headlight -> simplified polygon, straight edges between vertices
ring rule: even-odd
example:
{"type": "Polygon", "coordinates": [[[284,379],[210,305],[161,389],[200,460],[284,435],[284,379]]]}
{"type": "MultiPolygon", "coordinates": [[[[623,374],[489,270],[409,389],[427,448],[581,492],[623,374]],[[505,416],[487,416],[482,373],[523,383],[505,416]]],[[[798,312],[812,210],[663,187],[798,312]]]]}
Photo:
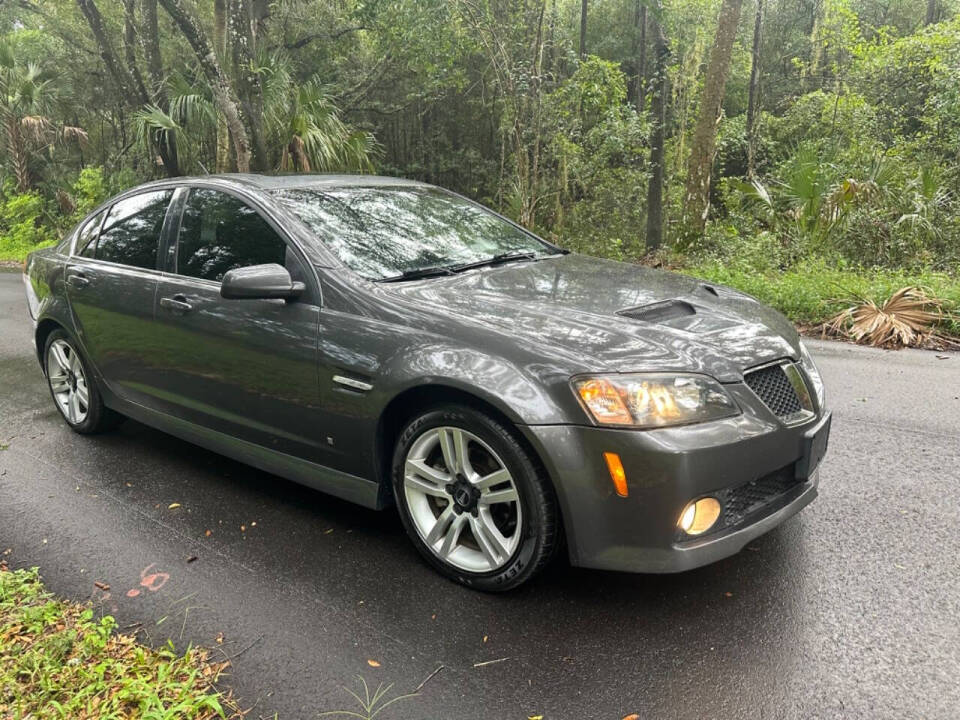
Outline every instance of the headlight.
{"type": "Polygon", "coordinates": [[[820,373],[807,349],[804,344],[800,341],[801,357],[801,365],[811,382],[817,398],[817,406],[818,410],[822,410],[824,406],[825,396],[824,385],[820,373]]]}
{"type": "Polygon", "coordinates": [[[682,374],[643,374],[639,373],[578,378],[574,379],[574,387],[581,401],[593,419],[600,425],[628,426],[640,428],[652,428],[708,421],[738,415],[741,410],[719,383],[707,376],[682,374]]]}

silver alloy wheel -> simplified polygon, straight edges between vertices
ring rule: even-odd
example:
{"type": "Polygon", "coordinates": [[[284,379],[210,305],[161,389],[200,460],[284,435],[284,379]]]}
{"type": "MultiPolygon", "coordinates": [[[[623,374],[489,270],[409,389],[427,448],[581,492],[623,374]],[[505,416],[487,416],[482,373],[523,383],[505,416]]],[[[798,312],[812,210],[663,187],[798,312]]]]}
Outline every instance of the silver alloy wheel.
{"type": "Polygon", "coordinates": [[[522,535],[522,513],[517,487],[508,469],[496,453],[477,436],[461,428],[441,427],[428,430],[415,441],[406,456],[404,466],[404,492],[408,510],[420,537],[438,558],[462,570],[474,572],[489,572],[504,566],[518,548],[522,535]]]}
{"type": "Polygon", "coordinates": [[[50,344],[47,359],[47,367],[48,379],[54,398],[61,411],[71,424],[75,425],[81,423],[86,419],[89,407],[89,392],[82,364],[76,351],[66,340],[58,339],[50,344]]]}

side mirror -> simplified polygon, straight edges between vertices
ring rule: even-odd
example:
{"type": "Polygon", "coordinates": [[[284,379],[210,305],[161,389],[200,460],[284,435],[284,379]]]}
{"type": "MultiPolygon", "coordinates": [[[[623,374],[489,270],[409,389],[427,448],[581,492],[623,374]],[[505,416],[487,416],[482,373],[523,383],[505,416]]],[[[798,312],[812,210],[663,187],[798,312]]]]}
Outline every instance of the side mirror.
{"type": "Polygon", "coordinates": [[[304,292],[304,283],[292,281],[290,274],[283,266],[274,263],[251,266],[228,271],[223,277],[221,283],[221,297],[228,299],[279,299],[292,300],[304,292]]]}

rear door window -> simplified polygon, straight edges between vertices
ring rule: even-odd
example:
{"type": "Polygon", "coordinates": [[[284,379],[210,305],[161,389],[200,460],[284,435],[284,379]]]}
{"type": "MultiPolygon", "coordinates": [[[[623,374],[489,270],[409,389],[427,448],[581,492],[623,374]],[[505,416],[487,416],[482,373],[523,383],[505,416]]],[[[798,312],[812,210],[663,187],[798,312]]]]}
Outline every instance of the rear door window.
{"type": "Polygon", "coordinates": [[[107,210],[103,210],[90,219],[83,227],[78,234],[76,244],[76,254],[86,257],[91,258],[95,257],[96,241],[102,220],[107,210]]]}
{"type": "Polygon", "coordinates": [[[102,260],[145,269],[155,269],[157,264],[157,252],[164,221],[173,190],[163,190],[139,194],[120,201],[111,207],[96,244],[95,258],[102,260]]]}
{"type": "Polygon", "coordinates": [[[219,282],[227,271],[260,264],[275,263],[289,267],[286,242],[256,210],[234,196],[211,189],[193,189],[184,208],[177,243],[177,274],[219,282]]]}

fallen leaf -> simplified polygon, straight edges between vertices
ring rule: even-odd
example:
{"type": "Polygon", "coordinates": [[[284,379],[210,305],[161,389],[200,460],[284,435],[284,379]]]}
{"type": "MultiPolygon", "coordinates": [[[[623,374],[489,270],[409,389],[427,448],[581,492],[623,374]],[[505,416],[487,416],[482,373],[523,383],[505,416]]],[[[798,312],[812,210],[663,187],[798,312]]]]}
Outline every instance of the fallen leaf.
{"type": "Polygon", "coordinates": [[[543,720],[543,716],[541,715],[531,715],[533,716],[528,716],[528,720],[543,720]]]}
{"type": "Polygon", "coordinates": [[[127,591],[126,596],[129,598],[134,598],[140,595],[141,591],[138,589],[134,588],[127,591]]]}
{"type": "Polygon", "coordinates": [[[42,544],[47,544],[48,542],[49,541],[45,538],[42,539],[42,544]]]}
{"type": "Polygon", "coordinates": [[[488,639],[488,637],[489,636],[485,635],[482,640],[483,643],[486,643],[488,639]]]}
{"type": "Polygon", "coordinates": [[[640,720],[640,718],[639,714],[634,713],[628,715],[621,719],[624,720],[640,720]]]}
{"type": "Polygon", "coordinates": [[[99,588],[100,590],[107,591],[110,589],[110,585],[106,583],[99,581],[95,581],[94,583],[95,587],[99,588]]]}
{"type": "Polygon", "coordinates": [[[212,531],[208,529],[205,532],[205,536],[208,537],[212,536],[212,531]]]}
{"type": "Polygon", "coordinates": [[[241,525],[240,528],[241,532],[245,532],[246,531],[246,527],[245,525],[241,525]]]}
{"type": "Polygon", "coordinates": [[[257,524],[257,522],[255,521],[251,523],[251,527],[255,527],[257,524]]]}
{"type": "Polygon", "coordinates": [[[949,356],[945,355],[937,355],[936,358],[942,360],[949,359],[949,356]]]}
{"type": "Polygon", "coordinates": [[[193,555],[190,556],[186,558],[186,563],[191,563],[197,560],[197,556],[193,555]]]}
{"type": "Polygon", "coordinates": [[[326,530],[325,529],[324,534],[330,534],[334,531],[332,530],[334,529],[330,528],[326,530]]]}
{"type": "Polygon", "coordinates": [[[378,668],[382,665],[377,661],[372,659],[368,659],[367,664],[371,667],[376,668],[378,668]]]}
{"type": "Polygon", "coordinates": [[[168,505],[168,509],[175,509],[181,507],[180,503],[175,502],[168,505]]]}
{"type": "Polygon", "coordinates": [[[217,644],[223,644],[224,640],[224,636],[222,632],[221,632],[217,635],[215,640],[217,644]]]}
{"type": "Polygon", "coordinates": [[[126,482],[125,485],[127,487],[133,487],[132,483],[128,482],[126,482]]]}
{"type": "Polygon", "coordinates": [[[731,592],[725,592],[725,596],[728,597],[728,598],[733,596],[733,593],[731,592]]]}

